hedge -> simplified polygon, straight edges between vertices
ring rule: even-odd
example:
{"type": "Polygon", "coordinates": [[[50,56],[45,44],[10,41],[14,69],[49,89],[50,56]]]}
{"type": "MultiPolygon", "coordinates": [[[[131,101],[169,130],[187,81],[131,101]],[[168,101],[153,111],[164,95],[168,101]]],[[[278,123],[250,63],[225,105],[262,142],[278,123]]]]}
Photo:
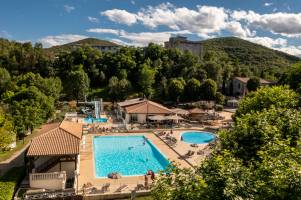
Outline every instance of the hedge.
{"type": "Polygon", "coordinates": [[[17,167],[11,169],[1,177],[0,178],[0,200],[11,200],[19,184],[25,176],[25,168],[23,167],[17,167]]]}

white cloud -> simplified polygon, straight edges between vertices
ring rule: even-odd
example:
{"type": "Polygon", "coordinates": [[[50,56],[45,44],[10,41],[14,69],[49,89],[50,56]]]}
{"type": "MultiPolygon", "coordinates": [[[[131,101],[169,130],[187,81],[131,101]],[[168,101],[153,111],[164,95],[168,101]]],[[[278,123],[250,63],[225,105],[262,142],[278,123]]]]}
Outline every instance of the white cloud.
{"type": "Polygon", "coordinates": [[[75,7],[71,5],[64,5],[64,7],[65,11],[69,13],[73,11],[74,9],[75,11],[75,7]]]}
{"type": "Polygon", "coordinates": [[[93,23],[98,23],[99,22],[98,18],[93,17],[89,16],[88,15],[88,20],[93,23]]]}
{"type": "Polygon", "coordinates": [[[135,1],[133,0],[131,0],[131,4],[134,5],[135,5],[135,1]]]}
{"type": "Polygon", "coordinates": [[[90,29],[86,30],[87,32],[96,33],[106,33],[111,34],[118,35],[120,34],[120,30],[112,29],[98,28],[93,28],[95,29],[90,29]]]}
{"type": "Polygon", "coordinates": [[[0,37],[6,38],[10,38],[13,36],[5,30],[1,30],[0,33],[0,37]]]}
{"type": "Polygon", "coordinates": [[[250,41],[254,43],[255,43],[271,48],[282,47],[282,48],[287,46],[288,42],[286,39],[282,38],[278,38],[274,39],[269,37],[252,37],[248,38],[242,38],[250,41]]]}
{"type": "Polygon", "coordinates": [[[154,29],[160,26],[166,26],[173,30],[187,30],[204,36],[221,31],[221,30],[227,26],[227,20],[228,16],[224,8],[208,6],[197,6],[196,10],[192,10],[185,7],[177,8],[173,5],[169,3],[163,3],[154,7],[149,5],[146,9],[142,9],[136,13],[131,13],[127,11],[118,9],[108,10],[101,13],[102,15],[107,16],[110,20],[115,22],[124,24],[131,25],[135,23],[141,23],[147,27],[154,29]]]}
{"type": "Polygon", "coordinates": [[[268,7],[273,5],[273,3],[269,2],[267,2],[263,4],[265,5],[263,6],[268,7]]]}
{"type": "Polygon", "coordinates": [[[128,12],[125,10],[113,9],[111,10],[107,10],[103,12],[99,13],[102,15],[108,17],[111,21],[122,24],[131,25],[137,22],[137,16],[134,14],[128,12]]]}
{"type": "Polygon", "coordinates": [[[40,42],[42,43],[44,47],[49,47],[53,46],[60,45],[76,41],[87,38],[88,37],[83,35],[69,34],[61,34],[63,35],[51,36],[47,36],[38,40],[38,42],[40,42]]]}
{"type": "Polygon", "coordinates": [[[256,32],[254,31],[251,32],[247,27],[242,27],[241,23],[240,23],[236,21],[232,21],[228,23],[227,24],[227,30],[231,32],[234,36],[240,37],[244,37],[255,36],[256,34],[256,32]]]}
{"type": "Polygon", "coordinates": [[[289,54],[294,55],[300,57],[301,57],[301,47],[291,46],[287,46],[285,47],[273,48],[280,51],[285,52],[289,54]]]}
{"type": "Polygon", "coordinates": [[[191,34],[191,32],[186,30],[181,31],[177,31],[157,32],[141,32],[137,33],[133,32],[127,32],[123,30],[112,29],[108,29],[97,28],[93,29],[88,29],[87,32],[100,33],[109,33],[118,36],[119,38],[128,40],[130,42],[123,42],[125,41],[119,39],[115,40],[120,43],[122,42],[127,45],[140,46],[147,46],[149,43],[154,42],[152,43],[162,44],[169,39],[170,36],[180,34],[191,34]]]}
{"type": "Polygon", "coordinates": [[[283,36],[290,37],[301,37],[301,13],[286,13],[280,12],[268,14],[260,14],[256,13],[253,11],[234,11],[231,16],[236,20],[240,20],[245,21],[250,25],[269,31],[275,34],[279,34],[283,36]]]}

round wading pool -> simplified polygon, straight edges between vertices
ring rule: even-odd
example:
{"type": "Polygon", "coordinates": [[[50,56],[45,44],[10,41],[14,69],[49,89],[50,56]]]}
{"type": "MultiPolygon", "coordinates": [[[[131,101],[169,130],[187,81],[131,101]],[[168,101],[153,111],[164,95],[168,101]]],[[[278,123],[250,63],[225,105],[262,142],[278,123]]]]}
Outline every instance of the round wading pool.
{"type": "Polygon", "coordinates": [[[182,140],[182,141],[193,144],[201,144],[208,143],[214,140],[215,138],[215,137],[212,133],[199,131],[189,131],[187,132],[183,132],[181,136],[182,140]]]}

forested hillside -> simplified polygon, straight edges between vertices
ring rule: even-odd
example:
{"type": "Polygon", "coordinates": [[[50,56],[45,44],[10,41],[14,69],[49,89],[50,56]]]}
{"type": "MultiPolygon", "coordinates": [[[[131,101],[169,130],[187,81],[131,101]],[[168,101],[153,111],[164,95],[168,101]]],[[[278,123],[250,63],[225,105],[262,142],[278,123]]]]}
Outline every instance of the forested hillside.
{"type": "Polygon", "coordinates": [[[266,71],[273,71],[273,73],[277,73],[283,71],[283,68],[287,68],[291,64],[300,61],[300,58],[275,50],[235,37],[225,37],[223,38],[218,38],[206,40],[202,42],[204,47],[204,51],[211,51],[215,52],[217,57],[221,58],[225,56],[229,58],[233,62],[237,62],[242,67],[255,72],[257,75],[266,71]]]}

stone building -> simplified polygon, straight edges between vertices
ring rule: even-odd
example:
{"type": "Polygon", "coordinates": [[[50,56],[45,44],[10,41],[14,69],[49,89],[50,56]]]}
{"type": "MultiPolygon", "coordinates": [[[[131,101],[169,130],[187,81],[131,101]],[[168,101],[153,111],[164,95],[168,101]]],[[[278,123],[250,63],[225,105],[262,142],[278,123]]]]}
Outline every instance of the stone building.
{"type": "MultiPolygon", "coordinates": [[[[248,93],[247,84],[247,83],[249,79],[248,77],[234,77],[232,83],[233,91],[233,95],[238,96],[244,96],[248,93]]],[[[260,78],[260,85],[263,86],[269,86],[273,84],[272,82],[260,78]]]]}
{"type": "Polygon", "coordinates": [[[202,57],[203,55],[203,50],[202,43],[199,41],[191,41],[187,40],[187,37],[179,36],[175,36],[177,37],[170,37],[169,41],[165,42],[164,44],[165,48],[176,48],[182,51],[188,51],[192,52],[195,55],[202,57]]]}

